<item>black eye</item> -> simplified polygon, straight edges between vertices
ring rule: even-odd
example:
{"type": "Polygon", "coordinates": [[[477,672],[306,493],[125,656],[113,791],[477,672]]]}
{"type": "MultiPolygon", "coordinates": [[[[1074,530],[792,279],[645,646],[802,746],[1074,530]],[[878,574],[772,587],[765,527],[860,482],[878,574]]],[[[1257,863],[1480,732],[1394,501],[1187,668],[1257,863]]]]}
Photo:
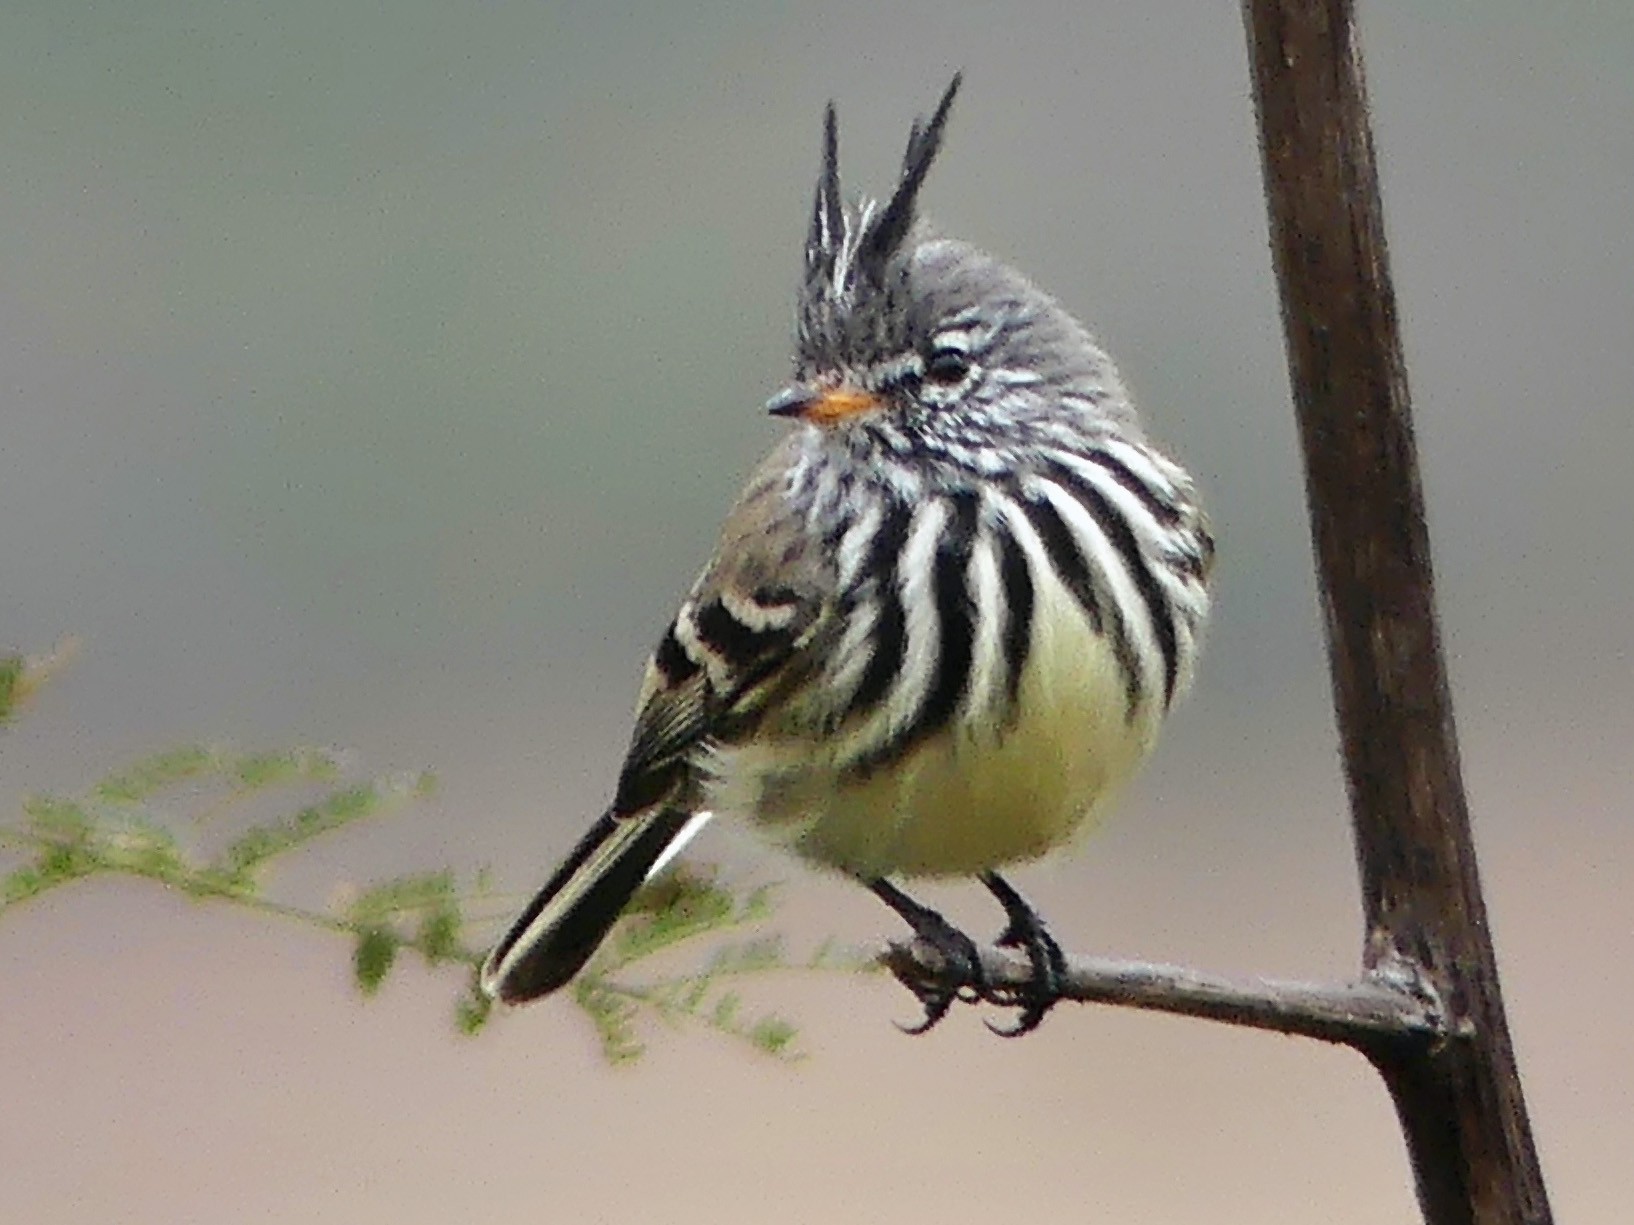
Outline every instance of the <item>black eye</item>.
{"type": "Polygon", "coordinates": [[[961,351],[949,348],[941,348],[932,352],[925,365],[924,376],[928,381],[945,386],[955,385],[964,381],[969,372],[970,364],[967,355],[961,351]]]}

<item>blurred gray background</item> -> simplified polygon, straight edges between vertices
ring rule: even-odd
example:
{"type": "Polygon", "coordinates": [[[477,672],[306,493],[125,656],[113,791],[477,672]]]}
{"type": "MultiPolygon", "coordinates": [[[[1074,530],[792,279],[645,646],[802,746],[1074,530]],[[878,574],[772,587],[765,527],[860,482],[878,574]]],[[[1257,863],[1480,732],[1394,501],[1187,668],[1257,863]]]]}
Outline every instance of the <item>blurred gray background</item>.
{"type": "MultiPolygon", "coordinates": [[[[1356,963],[1359,919],[1320,643],[1237,6],[1228,3],[830,4],[13,3],[0,13],[0,647],[41,651],[67,632],[84,640],[78,662],[0,741],[0,803],[82,785],[133,756],[192,740],[347,745],[367,770],[435,768],[442,794],[401,819],[327,840],[279,883],[295,893],[422,867],[492,865],[500,889],[528,891],[597,809],[615,772],[640,663],[747,469],[780,430],[758,408],[780,379],[823,102],[838,99],[848,185],[884,188],[909,125],[961,65],[969,75],[926,203],[943,227],[1007,255],[1084,316],[1118,357],[1156,434],[1200,476],[1220,535],[1219,610],[1196,693],[1114,822],[1080,851],[1019,875],[1069,947],[1249,972],[1342,976],[1356,963]]],[[[367,1006],[349,988],[346,948],[322,935],[112,881],[51,896],[0,925],[0,1197],[7,1220],[38,1222],[848,1221],[1401,1222],[1414,1212],[1390,1103],[1358,1058],[1301,1042],[1119,1012],[1065,1009],[1025,1043],[991,1039],[968,1011],[919,1042],[892,1030],[913,1004],[881,980],[779,980],[754,997],[802,1020],[808,1061],[787,1068],[700,1033],[663,1034],[633,1072],[600,1065],[586,1024],[559,1001],[514,1014],[469,1044],[450,1034],[451,979],[408,967],[367,1006]]],[[[1365,6],[1364,36],[1464,751],[1493,921],[1544,1162],[1562,1221],[1625,1220],[1634,1132],[1630,613],[1634,355],[1634,7],[1439,2],[1365,6]]],[[[872,899],[714,830],[691,852],[747,878],[788,881],[782,925],[797,945],[898,932],[872,899]]],[[[929,894],[975,924],[997,923],[986,901],[957,888],[929,894]]]]}

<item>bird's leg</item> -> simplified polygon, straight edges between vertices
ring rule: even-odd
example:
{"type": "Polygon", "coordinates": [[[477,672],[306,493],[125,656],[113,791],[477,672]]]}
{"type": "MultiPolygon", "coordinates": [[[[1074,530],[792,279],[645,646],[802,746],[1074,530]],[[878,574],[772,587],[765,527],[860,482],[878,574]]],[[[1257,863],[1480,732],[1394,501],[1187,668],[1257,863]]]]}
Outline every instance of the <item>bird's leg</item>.
{"type": "Polygon", "coordinates": [[[937,912],[917,902],[883,878],[867,882],[869,888],[913,929],[914,933],[933,947],[944,962],[943,984],[953,982],[952,986],[904,982],[923,1006],[926,1015],[918,1025],[903,1028],[910,1036],[926,1033],[943,1019],[956,999],[963,997],[972,1000],[985,998],[990,994],[975,943],[937,912]]]}
{"type": "Polygon", "coordinates": [[[1059,945],[1046,929],[1041,917],[1011,885],[994,871],[981,874],[982,882],[1003,906],[1008,923],[996,942],[1001,947],[1016,948],[1026,953],[1032,969],[1032,977],[1028,988],[1007,993],[1002,1001],[987,992],[986,997],[992,1001],[1012,1004],[1021,1010],[1016,1023],[1007,1029],[989,1025],[993,1032],[1006,1037],[1019,1037],[1036,1029],[1049,1010],[1062,999],[1061,986],[1066,970],[1065,958],[1059,945]]]}

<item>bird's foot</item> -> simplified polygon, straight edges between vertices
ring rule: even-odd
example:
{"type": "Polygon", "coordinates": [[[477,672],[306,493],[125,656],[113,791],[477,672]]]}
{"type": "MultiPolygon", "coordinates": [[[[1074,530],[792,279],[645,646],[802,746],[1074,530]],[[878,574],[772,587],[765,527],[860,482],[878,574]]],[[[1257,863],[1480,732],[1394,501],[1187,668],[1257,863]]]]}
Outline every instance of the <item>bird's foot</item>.
{"type": "Polygon", "coordinates": [[[908,924],[917,936],[932,947],[944,963],[934,982],[898,972],[897,977],[915,996],[925,1010],[924,1018],[914,1026],[899,1026],[905,1033],[915,1036],[928,1032],[944,1018],[956,1000],[971,1002],[993,998],[994,989],[987,979],[974,941],[937,912],[915,901],[887,881],[877,880],[868,883],[871,890],[908,924]]]}
{"type": "Polygon", "coordinates": [[[1030,980],[1025,987],[990,989],[982,992],[982,997],[990,1002],[1020,1009],[1016,1024],[1006,1028],[987,1023],[990,1030],[1003,1037],[1020,1037],[1036,1029],[1050,1009],[1063,998],[1062,987],[1066,972],[1066,959],[1057,941],[1050,935],[1037,911],[1006,881],[994,871],[982,874],[982,882],[1003,906],[1008,923],[996,942],[1001,947],[1015,948],[1026,953],[1032,972],[1030,980]]]}

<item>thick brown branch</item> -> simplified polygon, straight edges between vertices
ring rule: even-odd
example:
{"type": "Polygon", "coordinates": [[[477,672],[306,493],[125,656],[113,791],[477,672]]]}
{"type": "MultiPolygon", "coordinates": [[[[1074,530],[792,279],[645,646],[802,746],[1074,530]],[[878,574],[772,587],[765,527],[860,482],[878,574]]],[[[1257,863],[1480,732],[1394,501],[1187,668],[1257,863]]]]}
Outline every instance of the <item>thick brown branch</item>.
{"type": "Polygon", "coordinates": [[[1375,1058],[1396,1099],[1426,1219],[1434,1225],[1541,1225],[1551,1219],[1504,1014],[1462,785],[1450,694],[1438,633],[1430,555],[1395,299],[1389,269],[1361,58],[1351,0],[1243,0],[1276,269],[1298,422],[1366,920],[1365,965],[1422,977],[1446,1003],[1455,1027],[1470,1030],[1470,1040],[1375,1058]]]}
{"type": "MultiPolygon", "coordinates": [[[[1416,990],[1412,982],[1374,973],[1358,981],[1336,984],[1258,978],[1232,979],[1178,966],[1072,955],[1059,985],[1062,1000],[1120,1005],[1220,1021],[1352,1046],[1376,1058],[1399,1048],[1421,1049],[1447,1032],[1438,1002],[1416,990]]],[[[945,962],[933,946],[921,939],[891,944],[880,960],[909,990],[937,987],[951,992],[965,984],[949,976],[945,962]]],[[[1027,987],[1034,973],[1025,955],[987,944],[977,947],[987,985],[1000,991],[1027,987]]]]}

